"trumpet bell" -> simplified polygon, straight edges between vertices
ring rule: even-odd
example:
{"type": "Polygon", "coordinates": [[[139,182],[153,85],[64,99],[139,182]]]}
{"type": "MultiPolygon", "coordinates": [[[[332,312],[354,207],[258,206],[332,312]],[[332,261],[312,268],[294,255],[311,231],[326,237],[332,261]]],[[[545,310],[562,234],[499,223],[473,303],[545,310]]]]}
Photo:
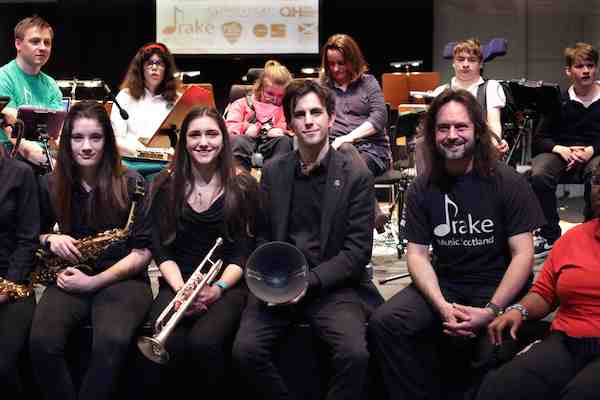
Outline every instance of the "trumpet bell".
{"type": "Polygon", "coordinates": [[[258,247],[250,256],[246,265],[245,274],[246,282],[249,289],[255,296],[263,301],[276,305],[288,303],[302,295],[308,287],[308,266],[305,258],[301,251],[291,244],[284,242],[269,242],[258,247]]]}
{"type": "Polygon", "coordinates": [[[156,363],[163,364],[167,364],[170,358],[169,354],[166,349],[161,342],[154,338],[146,336],[138,337],[137,343],[138,347],[144,356],[156,363]]]}

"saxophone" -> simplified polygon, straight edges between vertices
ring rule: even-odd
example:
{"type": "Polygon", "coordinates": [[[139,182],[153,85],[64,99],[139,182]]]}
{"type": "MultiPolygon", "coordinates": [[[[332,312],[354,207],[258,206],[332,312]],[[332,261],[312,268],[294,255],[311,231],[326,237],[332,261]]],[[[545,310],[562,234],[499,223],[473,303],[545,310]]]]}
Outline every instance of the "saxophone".
{"type": "Polygon", "coordinates": [[[36,269],[32,274],[31,281],[35,284],[47,285],[56,281],[57,274],[64,269],[70,267],[76,268],[91,275],[96,261],[105,250],[113,244],[127,238],[134,220],[135,211],[137,204],[141,199],[145,192],[143,184],[136,182],[135,190],[133,196],[133,200],[130,208],[127,222],[124,228],[117,228],[105,231],[98,234],[85,237],[79,240],[76,246],[81,254],[81,258],[76,262],[69,261],[57,255],[46,249],[39,249],[36,254],[38,261],[36,269]]]}
{"type": "Polygon", "coordinates": [[[21,299],[29,296],[32,292],[32,284],[27,285],[17,284],[0,277],[0,294],[7,295],[11,298],[16,300],[17,299],[21,299]]]}
{"type": "Polygon", "coordinates": [[[106,231],[95,235],[84,237],[78,242],[76,246],[82,256],[76,263],[62,258],[48,250],[43,249],[39,249],[36,254],[38,259],[38,266],[32,275],[32,281],[36,284],[46,285],[55,281],[59,272],[68,267],[73,267],[81,270],[89,274],[93,273],[93,266],[100,255],[111,245],[127,237],[129,232],[129,225],[124,228],[118,228],[106,231]]]}

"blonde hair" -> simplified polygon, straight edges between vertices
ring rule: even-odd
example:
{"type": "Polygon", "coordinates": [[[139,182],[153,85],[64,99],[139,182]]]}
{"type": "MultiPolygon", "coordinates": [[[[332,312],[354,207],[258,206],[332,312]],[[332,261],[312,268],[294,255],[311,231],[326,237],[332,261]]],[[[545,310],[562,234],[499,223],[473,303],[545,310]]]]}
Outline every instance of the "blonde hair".
{"type": "Polygon", "coordinates": [[[456,43],[453,49],[453,57],[456,57],[460,52],[465,52],[478,58],[480,64],[483,60],[483,53],[481,45],[478,39],[472,38],[463,40],[456,43]]]}
{"type": "Polygon", "coordinates": [[[271,84],[285,86],[292,80],[292,76],[288,69],[277,61],[274,60],[270,60],[265,63],[263,71],[257,79],[254,84],[253,92],[256,97],[260,99],[264,85],[265,79],[269,80],[271,84]]]}
{"type": "Polygon", "coordinates": [[[579,42],[573,47],[567,47],[564,52],[566,66],[570,67],[577,62],[577,59],[593,62],[594,64],[598,64],[598,53],[596,49],[591,45],[587,43],[579,42]]]}

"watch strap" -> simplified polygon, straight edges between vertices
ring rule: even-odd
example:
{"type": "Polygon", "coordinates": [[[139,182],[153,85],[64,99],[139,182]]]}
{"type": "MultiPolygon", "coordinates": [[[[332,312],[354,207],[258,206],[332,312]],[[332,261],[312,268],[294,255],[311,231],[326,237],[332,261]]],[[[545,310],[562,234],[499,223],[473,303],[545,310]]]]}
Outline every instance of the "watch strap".
{"type": "Polygon", "coordinates": [[[488,302],[485,306],[485,308],[487,308],[491,309],[496,317],[497,317],[503,314],[504,310],[499,306],[494,303],[490,302],[488,302]]]}

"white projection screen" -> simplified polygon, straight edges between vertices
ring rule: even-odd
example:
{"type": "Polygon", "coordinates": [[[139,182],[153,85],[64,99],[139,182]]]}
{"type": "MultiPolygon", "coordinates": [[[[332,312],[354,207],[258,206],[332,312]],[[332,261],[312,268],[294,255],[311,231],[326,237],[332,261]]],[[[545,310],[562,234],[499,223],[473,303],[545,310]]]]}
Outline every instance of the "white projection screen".
{"type": "Polygon", "coordinates": [[[319,0],[156,0],[156,40],[166,44],[174,54],[317,54],[319,50],[319,0]]]}

